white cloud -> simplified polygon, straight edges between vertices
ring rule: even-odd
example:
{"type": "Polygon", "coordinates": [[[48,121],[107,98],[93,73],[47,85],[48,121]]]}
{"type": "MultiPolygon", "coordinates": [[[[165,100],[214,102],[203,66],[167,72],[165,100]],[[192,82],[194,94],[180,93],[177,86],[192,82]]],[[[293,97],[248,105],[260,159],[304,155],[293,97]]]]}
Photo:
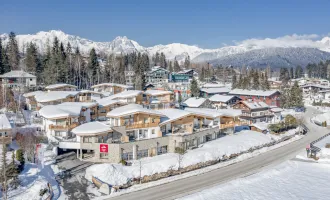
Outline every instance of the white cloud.
{"type": "Polygon", "coordinates": [[[302,35],[294,34],[292,35],[287,35],[282,37],[274,38],[262,38],[264,39],[255,38],[244,40],[239,42],[235,41],[234,42],[236,45],[244,47],[248,49],[258,49],[262,48],[281,47],[302,47],[317,48],[323,50],[329,51],[330,49],[330,42],[326,42],[330,40],[330,38],[320,38],[320,36],[316,34],[308,34],[302,35]]]}

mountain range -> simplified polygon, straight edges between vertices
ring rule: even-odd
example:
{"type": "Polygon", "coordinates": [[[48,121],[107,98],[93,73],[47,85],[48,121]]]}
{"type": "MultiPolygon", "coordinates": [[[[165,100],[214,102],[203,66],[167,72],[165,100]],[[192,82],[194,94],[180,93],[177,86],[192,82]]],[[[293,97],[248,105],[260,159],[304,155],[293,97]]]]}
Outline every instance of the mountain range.
{"type": "MultiPolygon", "coordinates": [[[[152,56],[157,52],[163,52],[167,58],[172,60],[176,58],[180,62],[184,60],[189,54],[192,62],[209,62],[212,64],[218,64],[238,66],[244,65],[248,66],[261,67],[269,65],[273,67],[284,66],[293,66],[300,65],[304,66],[310,62],[318,62],[326,59],[330,59],[330,37],[324,37],[320,40],[312,40],[299,37],[296,35],[273,39],[267,38],[263,40],[252,39],[240,42],[233,46],[226,46],[215,49],[204,49],[194,45],[175,43],[164,45],[158,45],[150,47],[141,46],[138,42],[129,39],[125,36],[118,36],[113,41],[107,42],[97,42],[76,36],[68,34],[58,30],[53,30],[46,32],[42,31],[35,34],[17,35],[18,44],[20,51],[24,50],[29,42],[35,43],[41,53],[45,52],[48,44],[51,45],[55,36],[66,45],[69,41],[72,47],[78,47],[81,53],[87,56],[93,47],[98,53],[102,52],[106,54],[120,52],[125,53],[138,52],[147,53],[152,56]]],[[[8,41],[8,34],[2,34],[0,37],[5,45],[8,41]]]]}

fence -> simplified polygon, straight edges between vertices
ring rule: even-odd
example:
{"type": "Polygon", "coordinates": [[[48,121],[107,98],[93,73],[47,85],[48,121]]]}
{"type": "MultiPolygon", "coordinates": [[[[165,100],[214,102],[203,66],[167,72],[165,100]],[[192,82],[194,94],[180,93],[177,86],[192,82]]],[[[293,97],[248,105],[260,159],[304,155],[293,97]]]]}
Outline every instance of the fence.
{"type": "Polygon", "coordinates": [[[320,152],[318,151],[322,150],[318,147],[314,146],[314,144],[322,140],[330,135],[330,133],[329,133],[327,134],[326,134],[314,141],[310,143],[310,147],[312,151],[316,152],[320,152]]]}

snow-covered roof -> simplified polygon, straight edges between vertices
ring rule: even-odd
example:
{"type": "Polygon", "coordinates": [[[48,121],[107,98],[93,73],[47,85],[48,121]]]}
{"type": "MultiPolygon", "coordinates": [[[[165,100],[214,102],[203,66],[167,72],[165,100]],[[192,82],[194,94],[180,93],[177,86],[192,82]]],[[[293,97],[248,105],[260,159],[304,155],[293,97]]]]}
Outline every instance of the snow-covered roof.
{"type": "Polygon", "coordinates": [[[126,98],[135,97],[143,93],[142,91],[136,90],[127,90],[129,91],[124,91],[120,93],[118,93],[114,95],[109,96],[110,99],[122,99],[126,98]]]}
{"type": "Polygon", "coordinates": [[[237,96],[225,95],[223,95],[217,94],[209,98],[210,101],[215,102],[222,102],[226,103],[227,102],[237,96]]]}
{"type": "Polygon", "coordinates": [[[151,67],[153,68],[148,72],[149,74],[159,70],[167,71],[167,72],[169,71],[165,69],[160,66],[153,66],[155,67],[151,67]]]}
{"type": "Polygon", "coordinates": [[[122,104],[122,102],[117,100],[113,100],[109,97],[105,97],[107,98],[97,99],[96,101],[99,105],[103,106],[107,106],[118,103],[121,104],[122,104]]]}
{"type": "Polygon", "coordinates": [[[175,109],[163,109],[165,110],[160,110],[158,111],[167,117],[165,117],[161,118],[161,123],[158,125],[163,125],[173,121],[175,121],[181,118],[183,118],[193,114],[194,113],[185,110],[175,109]]]}
{"type": "Polygon", "coordinates": [[[73,129],[72,128],[72,133],[73,133],[80,136],[91,135],[96,135],[102,133],[106,133],[112,131],[110,127],[110,126],[107,125],[103,123],[96,121],[95,122],[91,122],[85,123],[73,129]]]}
{"type": "Polygon", "coordinates": [[[75,105],[77,106],[71,105],[64,105],[58,104],[60,105],[49,105],[45,106],[39,110],[39,114],[43,117],[47,118],[48,119],[64,118],[67,117],[76,117],[80,116],[80,114],[82,107],[81,105],[75,105]]]}
{"type": "Polygon", "coordinates": [[[78,92],[81,94],[89,93],[93,94],[97,94],[103,96],[105,95],[101,92],[94,91],[90,90],[82,90],[78,92]]]}
{"type": "Polygon", "coordinates": [[[165,116],[160,112],[158,111],[145,108],[143,106],[136,104],[129,104],[124,106],[116,108],[113,110],[107,113],[107,116],[110,117],[119,117],[123,116],[132,115],[138,113],[143,113],[147,114],[161,116],[165,116]]]}
{"type": "Polygon", "coordinates": [[[268,106],[265,102],[261,102],[247,101],[240,101],[248,107],[248,108],[253,109],[265,108],[269,108],[269,104],[268,106]]]}
{"type": "Polygon", "coordinates": [[[156,96],[169,94],[173,94],[174,93],[170,91],[158,90],[146,90],[144,93],[151,96],[156,96]]]}
{"type": "Polygon", "coordinates": [[[202,105],[207,99],[203,98],[200,98],[193,97],[189,98],[185,101],[182,103],[189,107],[196,107],[196,108],[202,105]]]}
{"type": "Polygon", "coordinates": [[[278,107],[272,107],[271,110],[273,112],[279,112],[283,111],[283,109],[278,107]]]}
{"type": "Polygon", "coordinates": [[[230,89],[225,87],[220,87],[222,88],[204,88],[200,89],[201,91],[209,94],[215,94],[222,93],[226,93],[230,92],[230,89]]]}
{"type": "Polygon", "coordinates": [[[48,91],[50,92],[45,92],[36,94],[35,97],[36,101],[39,102],[46,102],[59,100],[64,99],[71,96],[75,96],[80,92],[76,91],[48,91]]]}
{"type": "Polygon", "coordinates": [[[262,131],[269,129],[268,128],[269,123],[263,122],[257,122],[259,123],[255,123],[251,125],[262,131]]]}
{"type": "Polygon", "coordinates": [[[23,96],[27,98],[28,97],[32,97],[38,94],[45,93],[42,91],[35,91],[31,92],[23,94],[23,96]]]}
{"type": "Polygon", "coordinates": [[[6,129],[11,129],[12,127],[6,115],[4,114],[0,114],[0,128],[1,130],[6,129]]]}
{"type": "Polygon", "coordinates": [[[62,83],[57,83],[59,84],[54,84],[46,86],[45,89],[49,89],[47,90],[51,89],[55,89],[65,87],[69,87],[76,88],[78,87],[70,84],[62,83]]]}
{"type": "Polygon", "coordinates": [[[58,105],[63,106],[78,106],[86,108],[90,108],[98,105],[97,102],[65,102],[58,105]]]}
{"type": "Polygon", "coordinates": [[[110,83],[103,83],[99,84],[91,86],[91,88],[94,88],[106,86],[114,86],[123,88],[128,89],[132,88],[132,86],[124,85],[125,84],[110,83]]]}
{"type": "Polygon", "coordinates": [[[212,83],[207,83],[203,85],[202,88],[222,88],[226,86],[222,84],[212,83]]]}
{"type": "Polygon", "coordinates": [[[215,110],[217,109],[201,108],[186,108],[185,110],[189,111],[190,112],[196,113],[198,114],[207,115],[214,118],[221,116],[236,117],[242,114],[241,110],[235,109],[221,109],[215,110]]]}
{"type": "Polygon", "coordinates": [[[3,73],[5,74],[0,75],[1,78],[21,78],[19,77],[28,78],[35,78],[37,77],[33,75],[23,71],[17,70],[13,70],[7,73],[3,73]]]}
{"type": "Polygon", "coordinates": [[[302,88],[310,87],[314,87],[324,89],[330,89],[330,87],[328,86],[317,84],[308,84],[300,86],[302,88]]]}
{"type": "Polygon", "coordinates": [[[278,90],[265,90],[267,91],[261,90],[252,90],[238,89],[234,89],[229,92],[229,94],[234,95],[240,95],[257,96],[270,96],[278,92],[278,90]]]}
{"type": "Polygon", "coordinates": [[[179,74],[183,74],[187,73],[191,71],[195,72],[195,70],[191,69],[187,69],[177,72],[179,74]]]}

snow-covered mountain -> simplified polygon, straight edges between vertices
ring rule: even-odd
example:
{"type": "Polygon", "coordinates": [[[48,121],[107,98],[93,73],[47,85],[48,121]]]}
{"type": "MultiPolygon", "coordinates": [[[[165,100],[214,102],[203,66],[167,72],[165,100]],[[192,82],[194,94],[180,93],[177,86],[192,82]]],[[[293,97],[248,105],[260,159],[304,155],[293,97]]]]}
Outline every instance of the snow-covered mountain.
{"type": "MultiPolygon", "coordinates": [[[[163,52],[169,60],[175,58],[179,61],[182,61],[189,55],[193,62],[205,62],[212,61],[214,64],[217,61],[228,63],[227,61],[232,59],[234,54],[240,56],[245,53],[256,50],[260,50],[258,55],[261,55],[263,51],[272,52],[276,54],[277,50],[271,51],[268,49],[277,48],[289,48],[294,51],[292,48],[312,48],[330,52],[330,37],[324,37],[319,40],[315,40],[315,35],[295,35],[282,37],[273,39],[269,38],[261,39],[250,39],[238,42],[233,46],[227,46],[216,49],[204,49],[194,45],[190,45],[175,43],[164,45],[158,45],[150,47],[141,46],[138,42],[131,40],[126,37],[116,37],[113,41],[107,42],[97,42],[76,36],[67,34],[62,31],[56,30],[52,30],[47,32],[42,31],[35,34],[17,35],[17,38],[20,51],[23,51],[28,43],[32,42],[36,44],[40,52],[45,52],[48,44],[51,45],[53,41],[54,37],[56,37],[65,45],[70,41],[71,46],[79,48],[84,55],[88,55],[91,49],[95,48],[98,53],[102,52],[108,54],[121,52],[123,53],[138,52],[148,53],[149,55],[153,55],[157,52],[163,52]]],[[[6,45],[8,39],[8,34],[2,34],[0,37],[6,45]]],[[[311,53],[311,50],[305,50],[307,51],[311,53]]],[[[256,60],[261,58],[252,58],[256,60]]]]}
{"type": "Polygon", "coordinates": [[[296,47],[298,48],[288,47],[290,48],[274,47],[276,48],[271,48],[257,49],[233,55],[230,55],[213,60],[208,62],[212,64],[221,64],[225,66],[230,65],[237,66],[241,66],[246,65],[244,66],[259,67],[265,67],[270,66],[274,68],[279,67],[294,67],[298,65],[305,67],[309,63],[317,63],[321,61],[330,60],[330,53],[313,48],[304,48],[296,47]]]}

